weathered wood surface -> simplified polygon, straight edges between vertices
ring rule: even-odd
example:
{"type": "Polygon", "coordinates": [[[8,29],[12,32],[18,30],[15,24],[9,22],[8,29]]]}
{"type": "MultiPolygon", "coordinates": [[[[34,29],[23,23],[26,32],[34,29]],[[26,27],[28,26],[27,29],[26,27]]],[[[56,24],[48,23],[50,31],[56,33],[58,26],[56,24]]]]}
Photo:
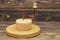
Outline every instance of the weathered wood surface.
{"type": "Polygon", "coordinates": [[[23,39],[19,38],[15,38],[7,36],[5,32],[5,28],[9,25],[16,23],[12,21],[6,22],[8,21],[0,21],[0,40],[60,40],[60,22],[32,22],[35,24],[39,26],[40,28],[41,26],[41,31],[40,35],[37,36],[32,38],[25,38],[27,39],[23,38],[25,39],[21,38],[23,39]]]}

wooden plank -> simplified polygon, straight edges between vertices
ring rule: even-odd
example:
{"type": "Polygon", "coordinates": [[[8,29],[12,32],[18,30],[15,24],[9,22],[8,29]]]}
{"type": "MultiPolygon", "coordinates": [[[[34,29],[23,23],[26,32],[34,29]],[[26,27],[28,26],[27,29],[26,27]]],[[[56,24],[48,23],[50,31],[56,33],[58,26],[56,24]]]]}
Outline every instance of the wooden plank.
{"type": "MultiPolygon", "coordinates": [[[[35,37],[32,38],[22,38],[22,39],[21,38],[13,38],[13,37],[10,37],[6,34],[5,29],[8,25],[7,26],[2,25],[3,24],[5,24],[8,21],[5,21],[4,22],[2,21],[0,23],[1,26],[0,26],[0,40],[60,40],[60,22],[32,22],[40,27],[41,27],[41,34],[35,37]],[[1,23],[3,23],[1,24],[1,23]],[[2,30],[3,29],[3,30],[2,30]]],[[[10,21],[10,25],[11,23],[14,24],[14,22],[13,21],[10,21]],[[12,22],[13,22],[13,23],[12,22]]]]}

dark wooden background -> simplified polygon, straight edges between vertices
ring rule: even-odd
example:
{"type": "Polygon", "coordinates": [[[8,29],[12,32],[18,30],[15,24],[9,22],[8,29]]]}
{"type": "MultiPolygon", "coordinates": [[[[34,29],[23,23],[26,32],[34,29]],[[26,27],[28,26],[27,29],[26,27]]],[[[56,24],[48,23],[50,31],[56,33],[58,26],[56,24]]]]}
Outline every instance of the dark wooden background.
{"type": "Polygon", "coordinates": [[[21,17],[24,16],[26,18],[31,18],[35,20],[38,21],[60,21],[60,0],[32,0],[34,1],[30,0],[0,0],[0,21],[3,21],[1,20],[6,21],[12,21],[13,20],[14,21],[19,18],[23,18],[21,17]],[[36,12],[35,17],[34,14],[33,4],[35,1],[37,4],[37,9],[35,10],[36,12]],[[23,14],[24,14],[25,15],[23,15],[23,14]],[[34,18],[35,18],[36,19],[34,19],[34,18]]]}

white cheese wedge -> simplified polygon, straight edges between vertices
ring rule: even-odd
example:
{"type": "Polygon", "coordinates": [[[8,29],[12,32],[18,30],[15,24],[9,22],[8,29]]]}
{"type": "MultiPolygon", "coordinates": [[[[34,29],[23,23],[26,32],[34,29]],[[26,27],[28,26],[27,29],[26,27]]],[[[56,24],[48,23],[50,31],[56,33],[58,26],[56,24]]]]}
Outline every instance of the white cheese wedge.
{"type": "Polygon", "coordinates": [[[16,22],[16,29],[21,30],[26,30],[24,31],[32,29],[32,20],[30,19],[17,19],[16,22]]]}

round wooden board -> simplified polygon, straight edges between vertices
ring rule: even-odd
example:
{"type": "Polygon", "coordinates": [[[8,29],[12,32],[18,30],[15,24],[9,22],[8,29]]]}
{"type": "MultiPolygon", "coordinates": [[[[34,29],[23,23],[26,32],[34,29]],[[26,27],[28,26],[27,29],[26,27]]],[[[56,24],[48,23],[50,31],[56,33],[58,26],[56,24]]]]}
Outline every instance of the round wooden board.
{"type": "Polygon", "coordinates": [[[16,24],[12,24],[14,25],[11,25],[6,28],[6,32],[9,36],[21,38],[25,38],[37,36],[39,33],[40,35],[40,27],[36,25],[32,24],[32,29],[27,31],[21,31],[16,29],[16,24]]]}

